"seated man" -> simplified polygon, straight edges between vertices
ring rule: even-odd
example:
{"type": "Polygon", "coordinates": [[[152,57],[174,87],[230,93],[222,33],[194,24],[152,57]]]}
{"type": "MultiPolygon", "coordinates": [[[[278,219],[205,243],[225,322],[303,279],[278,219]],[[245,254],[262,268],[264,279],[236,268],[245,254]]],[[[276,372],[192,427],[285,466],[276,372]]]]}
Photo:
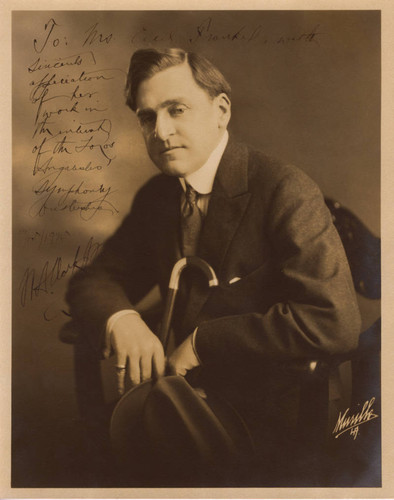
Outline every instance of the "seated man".
{"type": "Polygon", "coordinates": [[[148,49],[135,52],[131,59],[127,83],[127,104],[136,113],[150,158],[162,173],[150,180],[136,195],[132,210],[92,264],[72,278],[67,295],[73,317],[91,337],[95,346],[108,356],[112,350],[116,355],[120,393],[127,375],[135,386],[151,378],[164,376],[166,363],[172,373],[182,376],[200,366],[204,381],[230,402],[248,426],[262,464],[258,477],[251,479],[250,485],[287,485],[285,476],[295,448],[300,385],[291,374],[276,368],[302,359],[327,357],[356,347],[360,328],[359,314],[351,277],[344,251],[323,198],[315,184],[301,171],[236,142],[227,131],[231,111],[230,86],[218,69],[201,56],[178,49],[162,50],[148,49]],[[183,281],[184,292],[177,301],[174,318],[174,351],[166,357],[161,342],[133,308],[157,283],[164,298],[174,262],[184,255],[196,255],[208,262],[217,274],[220,286],[210,289],[198,273],[188,273],[183,281]]]}

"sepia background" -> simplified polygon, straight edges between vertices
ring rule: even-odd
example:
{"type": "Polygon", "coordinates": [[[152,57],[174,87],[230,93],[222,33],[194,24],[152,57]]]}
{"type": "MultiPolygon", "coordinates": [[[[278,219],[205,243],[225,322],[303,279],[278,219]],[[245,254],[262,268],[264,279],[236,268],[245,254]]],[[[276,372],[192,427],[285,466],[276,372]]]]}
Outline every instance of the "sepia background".
{"type": "MultiPolygon", "coordinates": [[[[355,213],[376,236],[380,235],[380,17],[379,11],[237,11],[57,12],[13,12],[13,63],[13,485],[22,487],[73,486],[77,474],[72,465],[77,446],[71,444],[73,424],[78,415],[74,391],[72,347],[59,342],[58,331],[68,319],[64,295],[68,279],[77,265],[88,263],[108,235],[114,231],[128,211],[135,192],[156,170],[147,157],[134,114],[124,104],[125,78],[131,54],[138,48],[175,46],[202,53],[218,65],[233,86],[231,130],[234,136],[274,156],[297,165],[316,181],[325,195],[335,199],[355,213]]],[[[379,316],[379,303],[359,299],[365,328],[379,316]]],[[[110,362],[103,365],[108,399],[114,394],[110,362]]]]}

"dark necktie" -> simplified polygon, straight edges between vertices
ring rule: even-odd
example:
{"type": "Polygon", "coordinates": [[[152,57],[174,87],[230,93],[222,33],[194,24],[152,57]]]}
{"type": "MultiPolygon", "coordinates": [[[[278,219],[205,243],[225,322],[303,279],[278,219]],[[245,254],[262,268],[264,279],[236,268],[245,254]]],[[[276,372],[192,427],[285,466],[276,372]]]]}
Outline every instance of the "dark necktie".
{"type": "Polygon", "coordinates": [[[182,235],[182,250],[184,256],[191,256],[196,255],[198,240],[202,225],[202,215],[197,205],[197,202],[200,194],[192,188],[188,183],[186,183],[185,202],[182,211],[181,223],[182,235]]]}

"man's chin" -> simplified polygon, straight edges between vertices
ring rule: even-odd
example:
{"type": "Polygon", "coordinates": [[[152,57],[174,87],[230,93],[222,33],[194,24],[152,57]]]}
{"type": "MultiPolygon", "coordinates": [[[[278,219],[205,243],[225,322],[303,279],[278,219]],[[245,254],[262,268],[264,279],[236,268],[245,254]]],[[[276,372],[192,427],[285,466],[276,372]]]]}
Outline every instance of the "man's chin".
{"type": "Polygon", "coordinates": [[[165,162],[161,161],[155,162],[158,169],[163,173],[170,176],[179,177],[184,177],[190,173],[190,165],[186,165],[184,162],[174,161],[167,161],[165,162]]]}

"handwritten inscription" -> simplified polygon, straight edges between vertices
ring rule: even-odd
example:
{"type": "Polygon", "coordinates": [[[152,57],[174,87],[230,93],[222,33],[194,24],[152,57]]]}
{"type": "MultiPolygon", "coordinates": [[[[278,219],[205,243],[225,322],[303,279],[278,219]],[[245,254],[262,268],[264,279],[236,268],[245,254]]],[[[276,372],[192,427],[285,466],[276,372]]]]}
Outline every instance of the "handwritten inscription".
{"type": "Polygon", "coordinates": [[[110,43],[113,37],[112,33],[102,32],[98,22],[81,31],[80,40],[69,40],[65,27],[51,17],[44,25],[42,31],[33,41],[33,48],[37,54],[27,67],[27,71],[31,78],[29,82],[29,100],[34,110],[32,128],[32,161],[31,175],[38,178],[32,189],[34,199],[28,211],[32,218],[65,213],[77,214],[83,221],[88,221],[99,214],[116,215],[118,211],[113,195],[117,191],[100,179],[100,175],[111,167],[116,157],[117,139],[113,135],[112,111],[108,102],[108,97],[119,79],[124,76],[121,70],[116,68],[100,67],[99,56],[95,52],[96,48],[110,43]]]}
{"type": "Polygon", "coordinates": [[[52,246],[63,243],[71,237],[71,233],[67,230],[58,231],[48,230],[50,231],[44,229],[39,231],[35,230],[26,230],[24,229],[19,232],[23,234],[25,244],[26,243],[31,243],[35,245],[39,248],[48,246],[52,246]]]}
{"type": "MultiPolygon", "coordinates": [[[[68,42],[67,37],[62,35],[62,26],[51,17],[44,25],[44,29],[38,38],[34,38],[33,45],[35,52],[42,53],[47,48],[55,48],[60,47],[63,45],[67,46],[68,42]]],[[[81,41],[81,46],[105,43],[109,44],[113,37],[112,33],[103,34],[99,28],[99,23],[97,22],[91,26],[82,34],[83,38],[81,41]]]]}
{"type": "Polygon", "coordinates": [[[110,186],[105,186],[102,184],[98,186],[87,186],[84,181],[80,181],[79,184],[60,184],[59,179],[62,172],[53,174],[49,174],[41,179],[33,189],[34,193],[38,196],[38,200],[32,205],[29,212],[32,217],[38,216],[42,217],[51,212],[79,212],[82,219],[89,220],[99,212],[104,211],[114,214],[118,212],[115,206],[108,199],[113,192],[110,186]]]}
{"type": "MultiPolygon", "coordinates": [[[[214,28],[212,18],[208,17],[196,27],[196,32],[193,37],[189,38],[189,43],[194,43],[199,40],[202,39],[209,42],[216,42],[221,40],[225,40],[233,42],[238,41],[244,41],[251,42],[262,36],[263,32],[261,24],[255,27],[246,27],[245,25],[238,27],[231,31],[223,32],[214,28]]],[[[267,42],[266,37],[263,42],[267,42]]]]}
{"type": "Polygon", "coordinates": [[[86,31],[87,36],[82,45],[84,46],[87,45],[91,45],[95,43],[101,44],[102,43],[109,44],[113,38],[113,34],[111,33],[105,35],[101,32],[98,29],[98,23],[96,23],[87,30],[86,31]]]}
{"type": "Polygon", "coordinates": [[[159,32],[153,30],[147,26],[143,26],[130,35],[129,40],[132,45],[171,43],[178,44],[188,44],[192,45],[201,42],[208,42],[213,43],[217,42],[242,43],[250,44],[255,43],[262,45],[285,45],[297,43],[320,45],[320,41],[325,33],[321,32],[319,25],[300,32],[288,34],[279,34],[275,35],[269,34],[262,24],[236,25],[229,28],[223,29],[223,27],[216,26],[213,18],[210,16],[201,21],[195,26],[181,32],[164,30],[159,32]]]}
{"type": "Polygon", "coordinates": [[[365,402],[361,411],[350,415],[350,408],[347,408],[343,415],[340,411],[333,433],[336,439],[347,431],[355,440],[359,434],[359,426],[372,420],[379,417],[374,413],[373,406],[375,399],[374,397],[365,402]]]}
{"type": "MultiPolygon", "coordinates": [[[[34,49],[37,53],[41,53],[47,46],[48,43],[54,47],[58,47],[60,43],[60,39],[55,36],[56,31],[55,29],[58,25],[52,17],[46,24],[45,22],[44,29],[42,35],[39,39],[33,39],[33,45],[34,49]]],[[[64,42],[67,46],[67,41],[64,36],[64,42]]]]}

